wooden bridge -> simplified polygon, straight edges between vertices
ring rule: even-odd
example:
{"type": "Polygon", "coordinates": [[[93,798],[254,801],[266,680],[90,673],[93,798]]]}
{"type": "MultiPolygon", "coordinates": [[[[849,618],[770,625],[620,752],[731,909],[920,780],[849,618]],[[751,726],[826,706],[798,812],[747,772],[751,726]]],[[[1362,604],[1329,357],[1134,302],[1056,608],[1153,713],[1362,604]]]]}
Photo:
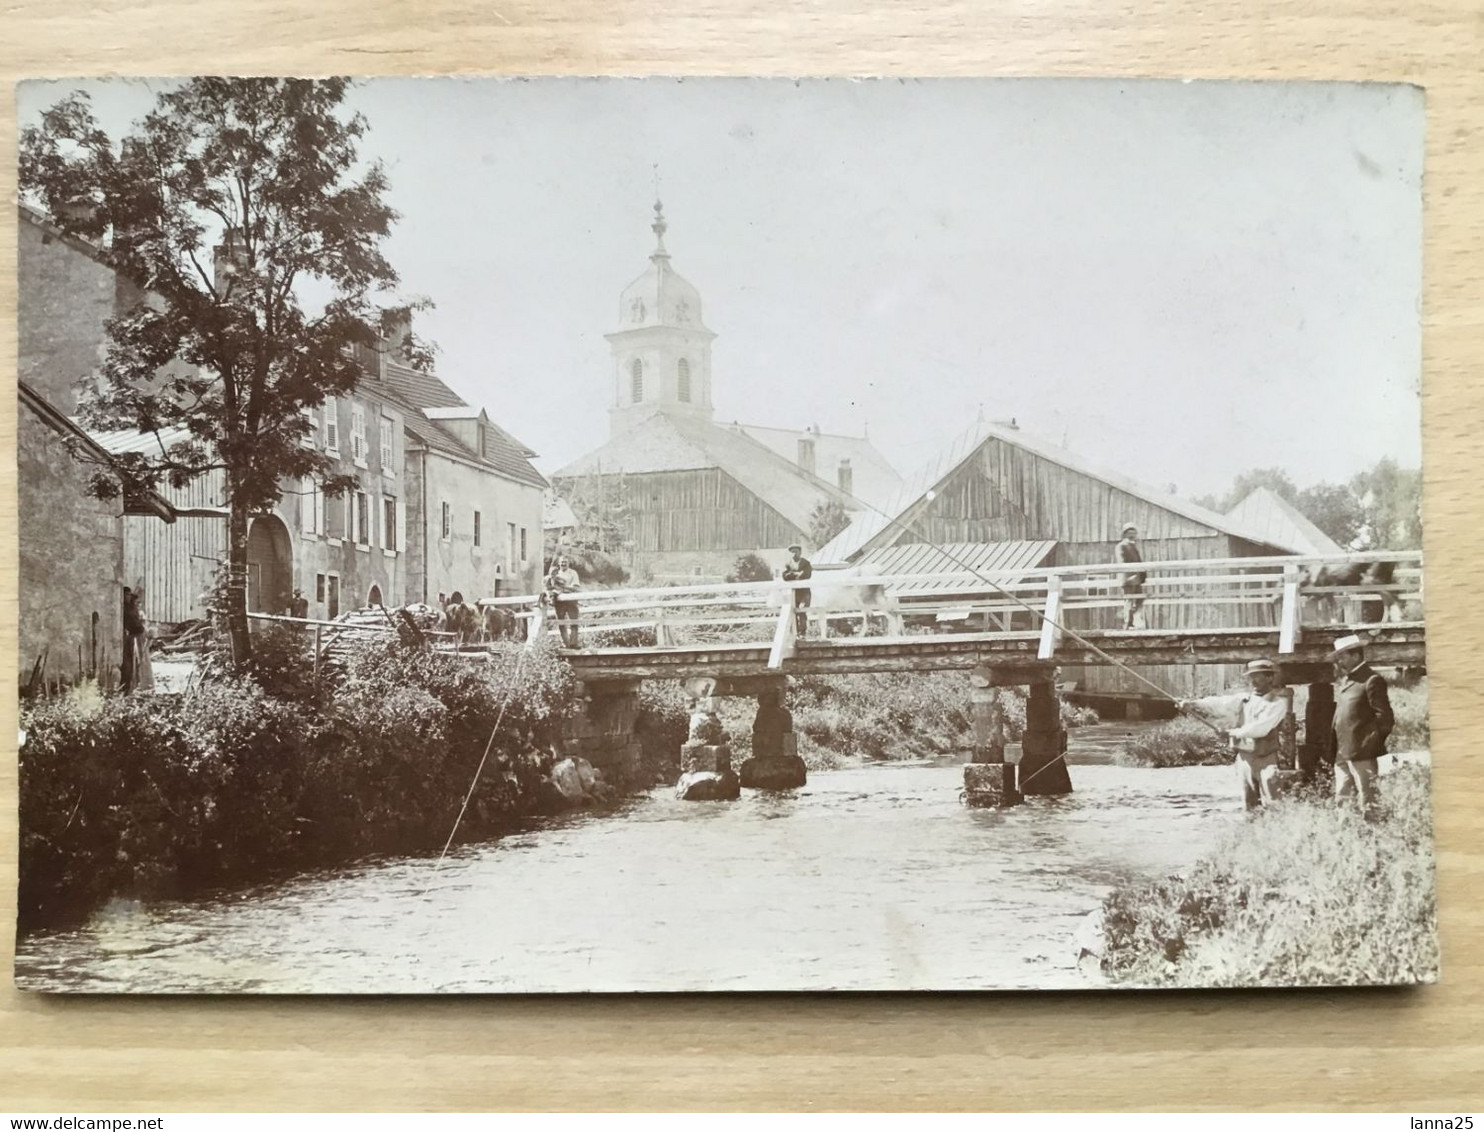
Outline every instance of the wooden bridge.
{"type": "Polygon", "coordinates": [[[812,675],[993,667],[1039,669],[1054,666],[1232,664],[1267,655],[1303,677],[1327,661],[1336,637],[1358,632],[1373,663],[1419,667],[1425,665],[1421,553],[1358,552],[1347,556],[1210,559],[1141,563],[1143,613],[1152,628],[1116,629],[1126,607],[1122,563],[1066,566],[1028,570],[873,576],[850,570],[818,570],[810,581],[741,583],[579,592],[577,623],[559,626],[551,608],[533,596],[484,600],[480,606],[505,609],[527,623],[530,642],[562,627],[578,640],[562,654],[584,680],[812,675]],[[1392,567],[1390,580],[1315,585],[1321,567],[1331,573],[1384,563],[1392,567]],[[809,591],[810,607],[796,610],[793,591],[809,591]],[[798,612],[806,616],[807,632],[800,636],[798,612]]]}

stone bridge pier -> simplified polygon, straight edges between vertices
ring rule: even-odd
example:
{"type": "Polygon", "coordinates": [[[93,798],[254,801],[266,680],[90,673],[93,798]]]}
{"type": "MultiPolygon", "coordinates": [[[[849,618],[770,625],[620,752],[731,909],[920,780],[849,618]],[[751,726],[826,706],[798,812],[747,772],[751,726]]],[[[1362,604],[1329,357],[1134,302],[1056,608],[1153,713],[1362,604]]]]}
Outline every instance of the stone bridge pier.
{"type": "Polygon", "coordinates": [[[689,736],[681,751],[681,776],[675,791],[682,800],[730,800],[739,796],[741,786],[766,790],[789,790],[806,785],[806,768],[798,754],[791,714],[785,706],[786,676],[723,679],[699,676],[684,682],[692,703],[689,736]],[[732,771],[730,741],[716,711],[715,701],[722,696],[755,697],[758,705],[752,729],[752,755],[742,763],[739,774],[732,771]]]}
{"type": "Polygon", "coordinates": [[[1027,794],[1070,794],[1072,788],[1065,758],[1067,736],[1060,719],[1060,704],[1055,692],[1054,668],[1001,668],[980,665],[971,671],[970,717],[974,733],[971,761],[964,766],[964,799],[970,806],[1003,808],[1021,803],[1027,794]],[[1001,689],[1015,686],[1029,686],[1020,763],[1007,762],[1001,689]]]}

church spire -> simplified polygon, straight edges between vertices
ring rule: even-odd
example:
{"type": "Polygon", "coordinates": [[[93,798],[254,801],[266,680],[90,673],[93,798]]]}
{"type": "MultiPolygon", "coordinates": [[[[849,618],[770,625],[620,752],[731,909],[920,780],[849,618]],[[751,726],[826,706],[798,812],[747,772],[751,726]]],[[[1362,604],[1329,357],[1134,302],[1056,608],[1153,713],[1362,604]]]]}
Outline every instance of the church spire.
{"type": "Polygon", "coordinates": [[[655,251],[649,259],[659,265],[662,261],[668,261],[670,257],[664,245],[663,239],[667,226],[664,218],[662,201],[656,199],[654,206],[655,219],[651,225],[651,229],[655,234],[657,242],[655,251]]]}

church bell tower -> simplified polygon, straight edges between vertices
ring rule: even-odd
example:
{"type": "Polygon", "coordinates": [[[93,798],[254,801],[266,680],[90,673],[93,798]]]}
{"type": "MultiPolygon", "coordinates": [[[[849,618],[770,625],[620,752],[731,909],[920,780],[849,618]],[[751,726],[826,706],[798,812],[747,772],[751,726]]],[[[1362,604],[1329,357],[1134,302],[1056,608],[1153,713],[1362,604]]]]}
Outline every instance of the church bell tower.
{"type": "Polygon", "coordinates": [[[621,292],[618,330],[606,335],[613,353],[614,383],[610,414],[611,435],[617,435],[660,411],[710,421],[713,415],[711,389],[711,343],[715,335],[704,326],[699,291],[674,271],[663,240],[667,227],[661,201],[655,201],[652,229],[657,241],[648,269],[621,292]]]}

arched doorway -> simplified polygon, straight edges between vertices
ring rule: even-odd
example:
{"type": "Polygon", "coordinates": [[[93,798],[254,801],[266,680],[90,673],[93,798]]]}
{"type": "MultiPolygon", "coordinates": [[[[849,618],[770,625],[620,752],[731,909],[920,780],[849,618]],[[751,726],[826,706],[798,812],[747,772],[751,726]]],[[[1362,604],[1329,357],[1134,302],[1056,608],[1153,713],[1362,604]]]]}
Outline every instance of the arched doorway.
{"type": "Polygon", "coordinates": [[[248,609],[253,612],[282,613],[288,606],[291,595],[292,571],[292,554],[289,533],[283,522],[274,515],[254,517],[249,528],[247,548],[248,588],[247,599],[248,609]]]}
{"type": "Polygon", "coordinates": [[[370,589],[367,600],[367,606],[383,606],[383,602],[382,593],[378,584],[373,584],[370,589]]]}

